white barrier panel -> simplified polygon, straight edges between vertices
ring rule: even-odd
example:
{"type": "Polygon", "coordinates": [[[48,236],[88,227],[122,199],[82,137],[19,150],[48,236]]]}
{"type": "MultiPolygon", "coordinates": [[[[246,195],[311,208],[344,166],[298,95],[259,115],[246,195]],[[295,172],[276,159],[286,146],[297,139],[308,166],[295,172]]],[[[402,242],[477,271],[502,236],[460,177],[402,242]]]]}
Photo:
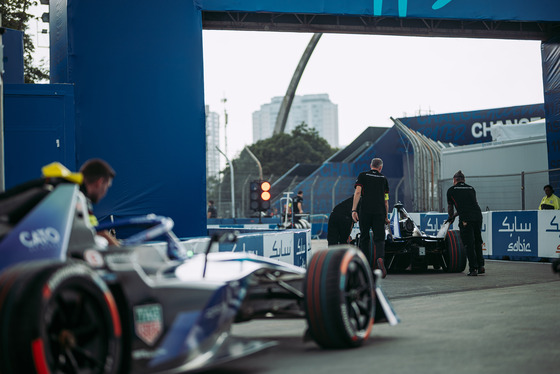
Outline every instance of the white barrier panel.
{"type": "Polygon", "coordinates": [[[560,258],[560,211],[552,210],[545,210],[543,211],[539,211],[538,218],[538,224],[539,230],[538,239],[539,245],[538,249],[539,257],[556,258],[560,258]]]}
{"type": "Polygon", "coordinates": [[[483,241],[483,255],[488,257],[492,256],[492,248],[491,244],[492,238],[492,227],[491,212],[482,212],[483,220],[482,228],[481,232],[483,241]]]}
{"type": "MultiPolygon", "coordinates": [[[[305,268],[311,255],[311,229],[306,229],[294,230],[269,231],[254,233],[239,234],[236,243],[221,243],[210,250],[213,252],[241,252],[250,253],[280,261],[305,268]]],[[[205,253],[209,242],[209,238],[205,237],[203,238],[195,238],[181,241],[187,251],[191,251],[195,253],[205,253]]],[[[227,227],[220,227],[225,231],[232,231],[227,227]]]]}

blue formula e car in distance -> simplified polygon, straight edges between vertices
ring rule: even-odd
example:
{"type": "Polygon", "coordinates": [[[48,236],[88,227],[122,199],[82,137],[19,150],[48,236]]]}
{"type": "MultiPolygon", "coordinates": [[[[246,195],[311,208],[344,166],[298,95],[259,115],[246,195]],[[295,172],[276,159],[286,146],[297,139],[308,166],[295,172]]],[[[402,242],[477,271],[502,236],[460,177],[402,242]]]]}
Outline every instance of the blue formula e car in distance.
{"type": "Polygon", "coordinates": [[[44,169],[44,177],[9,190],[0,195],[0,374],[39,373],[181,373],[203,369],[271,347],[275,342],[232,336],[231,325],[255,319],[302,318],[308,321],[308,329],[303,334],[325,349],[358,347],[369,338],[374,322],[398,323],[398,319],[380,287],[377,274],[374,278],[363,254],[356,247],[344,246],[315,252],[305,269],[270,259],[244,253],[212,252],[211,247],[219,240],[233,240],[232,235],[211,238],[206,253],[189,254],[171,231],[172,219],[152,215],[114,222],[112,226],[141,225],[141,230],[122,241],[122,246],[108,246],[89,223],[86,198],[79,190],[81,175],[70,172],[57,163],[44,169]]]}

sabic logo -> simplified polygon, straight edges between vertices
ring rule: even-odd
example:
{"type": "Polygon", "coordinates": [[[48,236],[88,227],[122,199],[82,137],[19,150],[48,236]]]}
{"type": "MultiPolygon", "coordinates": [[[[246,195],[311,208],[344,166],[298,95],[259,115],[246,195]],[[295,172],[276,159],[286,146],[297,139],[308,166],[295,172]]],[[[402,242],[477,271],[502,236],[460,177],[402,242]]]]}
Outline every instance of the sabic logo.
{"type": "Polygon", "coordinates": [[[510,252],[531,252],[531,247],[530,243],[526,243],[525,239],[524,238],[522,243],[520,237],[518,237],[517,241],[508,245],[508,247],[507,251],[510,252]]]}
{"type": "Polygon", "coordinates": [[[28,248],[32,249],[36,249],[50,245],[54,245],[60,243],[60,234],[55,228],[51,227],[47,227],[31,231],[22,231],[19,235],[19,239],[22,244],[28,248]]]}

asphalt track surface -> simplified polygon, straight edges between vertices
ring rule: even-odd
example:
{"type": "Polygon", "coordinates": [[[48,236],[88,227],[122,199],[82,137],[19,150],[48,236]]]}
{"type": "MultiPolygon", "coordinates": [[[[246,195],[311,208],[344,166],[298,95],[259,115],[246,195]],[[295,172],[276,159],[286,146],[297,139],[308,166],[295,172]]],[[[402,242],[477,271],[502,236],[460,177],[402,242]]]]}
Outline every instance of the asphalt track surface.
{"type": "MultiPolygon", "coordinates": [[[[401,320],[400,325],[376,324],[369,339],[361,348],[343,350],[322,350],[313,342],[304,342],[302,337],[307,323],[302,320],[284,320],[254,321],[234,326],[234,333],[241,336],[277,341],[278,346],[203,372],[221,374],[237,374],[278,373],[285,374],[308,373],[399,373],[443,373],[448,374],[503,373],[560,373],[560,275],[552,273],[551,264],[486,260],[487,274],[468,278],[465,273],[449,274],[438,271],[416,274],[409,273],[389,274],[381,285],[401,320]]],[[[314,243],[314,248],[324,243],[314,243]]]]}

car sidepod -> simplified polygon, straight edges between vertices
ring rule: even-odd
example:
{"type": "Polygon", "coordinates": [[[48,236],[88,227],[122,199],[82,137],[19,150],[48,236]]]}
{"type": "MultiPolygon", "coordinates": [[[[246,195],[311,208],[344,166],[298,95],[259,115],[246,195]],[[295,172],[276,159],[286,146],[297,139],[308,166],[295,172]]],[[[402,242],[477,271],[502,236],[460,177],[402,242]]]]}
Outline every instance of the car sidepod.
{"type": "Polygon", "coordinates": [[[137,263],[121,255],[107,256],[112,275],[117,277],[111,280],[111,288],[123,313],[123,319],[129,327],[124,333],[129,337],[126,344],[129,360],[126,371],[137,374],[146,373],[173,373],[195,371],[245,356],[275,345],[275,342],[267,342],[256,339],[243,339],[231,335],[231,327],[247,294],[251,273],[244,273],[239,278],[230,274],[222,279],[216,279],[213,262],[209,263],[207,277],[201,277],[203,265],[202,256],[196,257],[183,263],[163,265],[161,270],[149,275],[145,274],[137,263]],[[176,276],[183,273],[186,279],[176,276]]]}
{"type": "MultiPolygon", "coordinates": [[[[189,371],[218,364],[241,357],[272,345],[258,341],[246,341],[231,337],[231,326],[246,292],[245,285],[237,281],[232,282],[224,284],[213,290],[206,304],[201,308],[186,308],[175,314],[161,339],[157,349],[158,354],[145,362],[146,366],[157,372],[173,369],[184,371],[189,371]]],[[[141,350],[136,350],[132,355],[141,358],[141,350]]],[[[135,325],[137,330],[140,321],[136,320],[135,325]]],[[[136,310],[142,307],[136,305],[136,310]]],[[[184,297],[188,293],[186,289],[184,297]]]]}

